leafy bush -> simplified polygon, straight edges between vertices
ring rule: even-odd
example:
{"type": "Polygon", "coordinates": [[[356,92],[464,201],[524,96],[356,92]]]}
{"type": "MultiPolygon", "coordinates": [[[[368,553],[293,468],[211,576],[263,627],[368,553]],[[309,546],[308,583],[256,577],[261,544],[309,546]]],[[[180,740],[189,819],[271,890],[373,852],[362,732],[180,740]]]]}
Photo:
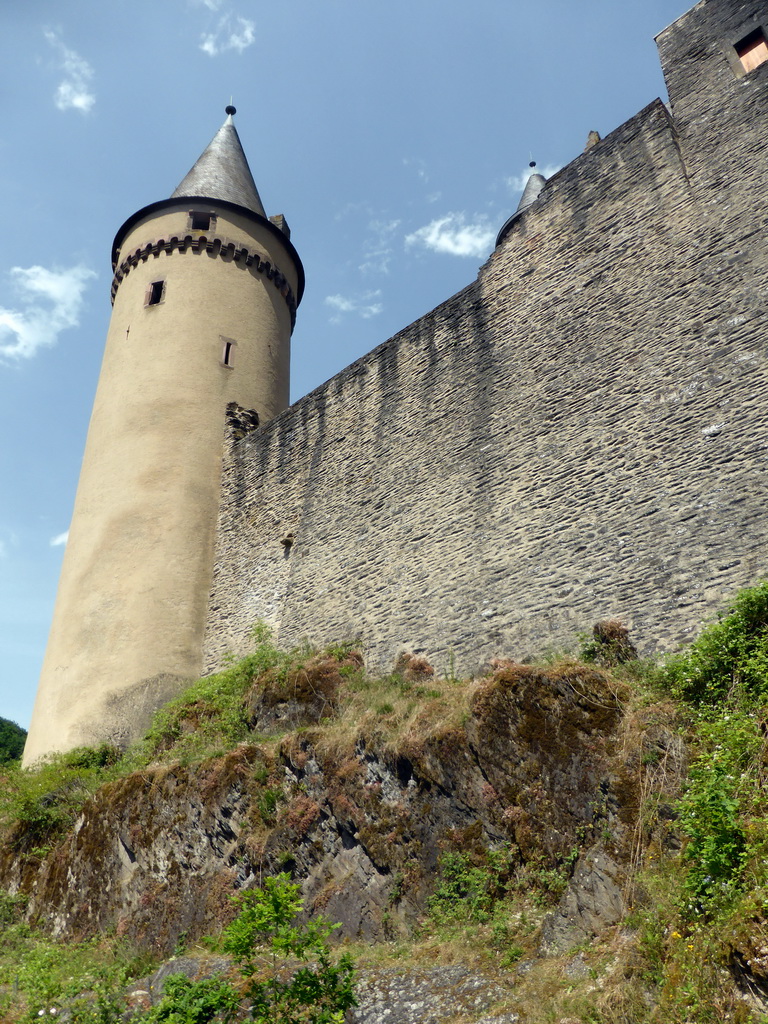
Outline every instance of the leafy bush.
{"type": "Polygon", "coordinates": [[[290,882],[289,874],[283,873],[265,881],[264,888],[245,892],[237,900],[241,911],[225,931],[223,949],[230,953],[248,982],[247,991],[253,1019],[260,1024],[342,1024],[347,1010],[356,1004],[354,989],[355,970],[350,954],[343,954],[334,963],[328,939],[337,926],[320,919],[300,925],[294,921],[303,907],[298,885],[290,882]],[[280,967],[286,957],[315,963],[297,968],[287,976],[281,976],[280,967]]]}
{"type": "Polygon", "coordinates": [[[729,707],[713,720],[699,722],[698,736],[703,751],[690,769],[685,793],[679,804],[680,824],[688,840],[683,856],[688,868],[684,883],[685,910],[687,914],[708,911],[732,897],[743,884],[745,867],[751,852],[744,821],[757,797],[758,805],[753,809],[764,815],[760,802],[760,787],[756,777],[757,761],[763,740],[755,715],[750,709],[729,707]]]}
{"type": "Polygon", "coordinates": [[[215,1021],[221,1024],[229,1024],[236,1019],[241,1000],[240,995],[229,981],[220,977],[202,979],[194,981],[181,974],[169,976],[165,983],[161,1002],[136,1020],[152,1024],[208,1024],[215,1021]]]}
{"type": "Polygon", "coordinates": [[[487,867],[472,866],[470,855],[454,852],[447,852],[441,856],[439,864],[441,876],[434,893],[429,899],[428,904],[432,916],[440,922],[455,921],[469,921],[481,924],[489,919],[493,901],[490,891],[491,879],[487,867]]]}
{"type": "Polygon", "coordinates": [[[485,851],[483,864],[473,863],[471,856],[466,853],[449,851],[441,855],[439,862],[440,879],[428,903],[431,915],[438,923],[457,922],[485,923],[489,921],[496,902],[507,895],[511,882],[514,858],[508,846],[499,849],[485,851]]]}
{"type": "Polygon", "coordinates": [[[721,701],[734,690],[740,690],[754,697],[765,697],[768,693],[768,581],[744,590],[737,595],[728,613],[718,622],[708,626],[686,652],[669,659],[662,672],[662,677],[677,696],[690,703],[714,704],[721,701]]]}

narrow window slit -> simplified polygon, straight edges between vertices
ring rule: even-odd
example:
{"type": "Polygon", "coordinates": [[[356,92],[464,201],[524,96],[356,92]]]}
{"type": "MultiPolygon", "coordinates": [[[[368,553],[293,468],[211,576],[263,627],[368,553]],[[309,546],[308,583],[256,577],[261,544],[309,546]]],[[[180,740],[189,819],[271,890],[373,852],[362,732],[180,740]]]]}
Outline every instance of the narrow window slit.
{"type": "Polygon", "coordinates": [[[234,360],[234,351],[237,343],[230,339],[221,338],[223,345],[221,362],[223,366],[232,367],[234,360]]]}

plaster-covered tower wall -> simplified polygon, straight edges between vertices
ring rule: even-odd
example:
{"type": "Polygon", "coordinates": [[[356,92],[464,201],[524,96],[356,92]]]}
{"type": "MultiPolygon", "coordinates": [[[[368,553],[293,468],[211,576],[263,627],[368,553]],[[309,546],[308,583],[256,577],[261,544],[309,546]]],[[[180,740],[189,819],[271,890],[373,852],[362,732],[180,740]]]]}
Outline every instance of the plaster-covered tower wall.
{"type": "Polygon", "coordinates": [[[141,733],[154,710],[202,670],[201,650],[211,578],[225,420],[229,402],[254,411],[263,423],[288,405],[290,335],[304,272],[286,231],[267,220],[227,107],[228,119],[171,198],[140,210],[119,231],[114,245],[114,306],[88,436],[55,611],[25,755],[27,764],[50,752],[106,740],[124,744],[141,733]]]}

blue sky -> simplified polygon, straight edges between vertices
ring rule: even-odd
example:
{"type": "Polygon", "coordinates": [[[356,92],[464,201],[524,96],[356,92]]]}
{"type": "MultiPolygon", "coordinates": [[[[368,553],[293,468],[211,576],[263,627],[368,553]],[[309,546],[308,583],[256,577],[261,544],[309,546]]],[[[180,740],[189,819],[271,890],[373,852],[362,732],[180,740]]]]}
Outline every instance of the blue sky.
{"type": "Polygon", "coordinates": [[[67,0],[28,0],[3,10],[5,54],[0,70],[0,183],[6,227],[0,253],[0,714],[27,727],[46,639],[109,315],[110,253],[114,233],[132,212],[171,193],[221,124],[230,95],[238,109],[236,124],[268,214],[285,213],[306,270],[307,287],[293,339],[292,394],[295,400],[471,281],[489,253],[497,230],[517,205],[530,158],[545,175],[579,155],[592,128],[605,135],[665,91],[652,37],[691,6],[686,0],[537,0],[536,5],[510,0],[325,0],[130,0],[67,0]]]}

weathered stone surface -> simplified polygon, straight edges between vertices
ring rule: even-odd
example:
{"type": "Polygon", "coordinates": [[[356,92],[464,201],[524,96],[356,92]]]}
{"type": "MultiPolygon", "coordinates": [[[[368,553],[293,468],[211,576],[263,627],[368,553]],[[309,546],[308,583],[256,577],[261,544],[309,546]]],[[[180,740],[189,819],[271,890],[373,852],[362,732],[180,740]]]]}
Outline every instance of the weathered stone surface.
{"type": "Polygon", "coordinates": [[[487,1011],[507,997],[509,990],[490,978],[470,971],[460,966],[423,969],[410,968],[362,972],[358,990],[359,1006],[350,1016],[350,1024],[442,1024],[445,1020],[461,1015],[477,1024],[513,1024],[520,1019],[514,1014],[488,1015],[487,1011]]]}
{"type": "Polygon", "coordinates": [[[602,849],[596,847],[578,859],[570,884],[555,912],[546,918],[542,930],[542,953],[562,952],[585,941],[589,941],[620,921],[625,911],[625,905],[622,893],[620,868],[602,849]]]}
{"type": "Polygon", "coordinates": [[[454,662],[462,671],[502,652],[519,659],[574,642],[574,633],[598,619],[622,618],[644,654],[683,642],[736,590],[764,573],[768,361],[764,351],[768,126],[765,64],[746,76],[733,67],[733,41],[758,15],[742,0],[699,3],[658,37],[671,106],[655,101],[552,176],[534,204],[521,214],[472,284],[232,447],[226,471],[206,644],[206,664],[215,667],[227,649],[243,650],[252,622],[266,619],[286,642],[362,637],[370,662],[388,665],[403,646],[424,655],[440,670],[454,662]],[[296,540],[287,555],[279,539],[290,530],[296,540]]]}

